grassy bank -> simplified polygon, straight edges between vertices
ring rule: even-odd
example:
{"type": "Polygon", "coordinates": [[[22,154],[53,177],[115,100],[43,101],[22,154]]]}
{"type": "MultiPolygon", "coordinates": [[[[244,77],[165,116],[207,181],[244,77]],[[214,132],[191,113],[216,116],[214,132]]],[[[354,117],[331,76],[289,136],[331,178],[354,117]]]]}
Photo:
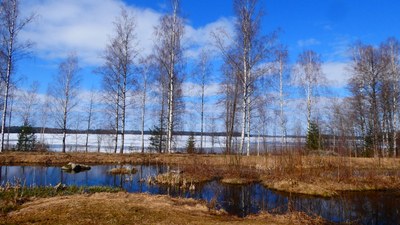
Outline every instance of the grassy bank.
{"type": "Polygon", "coordinates": [[[66,187],[61,185],[54,187],[50,186],[46,187],[29,187],[23,186],[22,182],[16,181],[16,183],[12,185],[8,183],[0,187],[0,216],[3,215],[3,216],[9,212],[19,209],[24,203],[31,201],[38,198],[46,198],[58,196],[66,196],[85,193],[90,194],[102,192],[116,193],[123,190],[119,188],[98,186],[83,187],[71,186],[66,187]]]}
{"type": "Polygon", "coordinates": [[[303,155],[299,153],[289,153],[281,155],[245,156],[205,155],[173,154],[121,154],[79,153],[27,153],[9,152],[0,154],[0,165],[47,165],[56,166],[72,162],[92,165],[97,164],[166,164],[177,170],[181,171],[180,176],[188,182],[202,182],[214,179],[219,179],[223,182],[233,184],[256,182],[260,181],[267,187],[281,191],[327,197],[336,195],[343,191],[400,190],[400,159],[388,158],[355,158],[335,156],[329,156],[303,155]]]}
{"type": "Polygon", "coordinates": [[[158,196],[143,194],[130,194],[120,192],[116,193],[79,194],[64,196],[59,196],[44,198],[36,198],[24,203],[17,209],[5,215],[0,216],[0,224],[139,224],[200,224],[204,225],[211,224],[326,224],[321,218],[313,218],[303,213],[294,212],[283,215],[273,215],[266,213],[261,213],[260,215],[241,218],[230,216],[223,212],[210,210],[206,203],[190,199],[179,199],[166,196],[158,196]]]}

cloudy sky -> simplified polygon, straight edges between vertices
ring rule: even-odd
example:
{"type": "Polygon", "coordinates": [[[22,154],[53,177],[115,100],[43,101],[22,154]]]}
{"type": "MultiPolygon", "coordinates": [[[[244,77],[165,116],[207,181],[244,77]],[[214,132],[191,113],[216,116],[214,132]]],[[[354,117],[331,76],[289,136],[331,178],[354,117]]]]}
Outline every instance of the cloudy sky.
{"type": "MultiPolygon", "coordinates": [[[[25,78],[20,81],[19,87],[28,87],[32,81],[37,80],[40,84],[40,92],[45,93],[48,85],[57,71],[57,64],[72,51],[77,53],[82,68],[83,82],[83,89],[101,88],[99,77],[93,73],[93,69],[99,66],[102,62],[100,55],[103,51],[108,40],[113,31],[113,22],[120,12],[121,6],[126,6],[136,18],[138,39],[140,44],[141,53],[145,55],[151,52],[154,28],[163,14],[169,11],[169,0],[24,0],[21,5],[23,14],[27,15],[33,12],[37,15],[36,20],[19,36],[23,40],[29,40],[35,42],[31,57],[18,62],[17,71],[19,77],[25,78]]],[[[400,15],[398,11],[400,3],[395,0],[282,0],[260,0],[261,4],[266,12],[262,22],[264,34],[280,29],[279,41],[288,46],[290,63],[294,63],[299,53],[306,49],[310,49],[320,53],[324,62],[323,68],[324,72],[338,96],[342,97],[346,95],[345,87],[348,76],[346,66],[349,60],[348,50],[351,44],[357,41],[377,45],[391,36],[400,38],[400,15]]],[[[223,27],[229,31],[233,29],[234,19],[232,0],[182,0],[182,14],[185,20],[185,55],[189,61],[197,56],[200,48],[213,46],[213,40],[209,33],[219,27],[223,27]]],[[[212,83],[210,87],[211,93],[218,88],[212,83]]],[[[186,95],[191,96],[190,88],[186,88],[186,95]]],[[[219,74],[216,67],[215,75],[219,74]]]]}

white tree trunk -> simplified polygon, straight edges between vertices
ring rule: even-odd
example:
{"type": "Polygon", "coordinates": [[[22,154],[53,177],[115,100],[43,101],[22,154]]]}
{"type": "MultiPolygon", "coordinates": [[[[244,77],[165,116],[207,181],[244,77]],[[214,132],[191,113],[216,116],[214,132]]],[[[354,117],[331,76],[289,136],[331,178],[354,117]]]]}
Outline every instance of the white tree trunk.
{"type": "Polygon", "coordinates": [[[307,84],[307,88],[306,92],[307,96],[307,133],[310,129],[311,115],[312,100],[311,99],[311,88],[310,84],[307,84]]]}
{"type": "Polygon", "coordinates": [[[283,149],[286,144],[286,131],[284,117],[284,108],[283,110],[284,105],[283,86],[283,61],[282,56],[280,56],[279,63],[279,75],[280,85],[279,89],[280,105],[280,116],[281,134],[281,149],[283,149]]]}
{"type": "MultiPolygon", "coordinates": [[[[248,80],[247,73],[248,75],[247,60],[247,50],[245,47],[244,52],[242,59],[243,67],[243,75],[242,73],[243,78],[242,83],[243,81],[243,91],[242,110],[242,121],[241,134],[241,138],[240,142],[239,149],[240,154],[244,154],[244,146],[245,138],[247,113],[249,111],[247,110],[248,104],[248,80]]],[[[246,43],[243,44],[246,46],[246,43]]]]}
{"type": "Polygon", "coordinates": [[[202,75],[202,79],[201,96],[201,132],[200,147],[200,151],[203,152],[203,143],[204,121],[204,101],[205,83],[205,72],[203,69],[202,75]]]}
{"type": "Polygon", "coordinates": [[[168,117],[167,136],[167,151],[168,153],[172,153],[172,137],[173,127],[174,103],[174,82],[173,69],[173,65],[170,67],[172,68],[171,70],[172,72],[170,76],[169,90],[168,99],[168,117]]]}
{"type": "MultiPolygon", "coordinates": [[[[7,55],[7,67],[6,74],[5,87],[3,109],[2,119],[1,138],[1,145],[0,152],[4,152],[4,140],[5,128],[7,112],[8,101],[9,97],[10,81],[13,58],[13,54],[14,36],[15,21],[16,20],[12,19],[12,23],[9,30],[10,38],[8,42],[7,55]]],[[[16,7],[16,5],[13,6],[16,7]]],[[[13,9],[16,10],[16,8],[13,9]]]]}
{"type": "Polygon", "coordinates": [[[143,92],[142,97],[142,108],[141,125],[141,151],[143,154],[145,149],[144,144],[144,132],[145,122],[146,104],[147,86],[147,71],[145,71],[144,74],[143,92]]]}
{"type": "Polygon", "coordinates": [[[247,138],[246,155],[249,156],[250,156],[250,141],[251,141],[250,137],[250,133],[251,129],[250,128],[251,122],[251,118],[250,101],[250,96],[248,96],[247,103],[247,138]]]}
{"type": "Polygon", "coordinates": [[[243,154],[244,152],[243,147],[244,149],[245,134],[246,128],[247,108],[246,91],[244,91],[243,94],[242,111],[242,120],[241,133],[241,137],[239,147],[239,154],[243,154]]]}
{"type": "MultiPolygon", "coordinates": [[[[116,112],[115,113],[115,129],[114,146],[114,153],[117,153],[118,142],[119,128],[119,91],[118,92],[117,90],[116,97],[115,108],[116,112]]],[[[118,91],[119,89],[119,87],[118,86],[118,91]]]]}
{"type": "Polygon", "coordinates": [[[125,137],[126,119],[126,111],[127,85],[127,74],[124,74],[122,90],[122,99],[121,111],[122,109],[121,115],[122,113],[121,122],[121,139],[120,154],[123,154],[125,145],[125,137]]]}
{"type": "Polygon", "coordinates": [[[170,38],[171,44],[170,54],[169,77],[169,82],[168,109],[168,115],[167,138],[167,150],[169,154],[172,153],[172,135],[174,123],[174,112],[175,80],[175,49],[177,42],[176,38],[177,26],[176,28],[177,22],[177,11],[178,3],[174,1],[173,8],[173,21],[171,33],[171,40],[170,38]]]}
{"type": "Polygon", "coordinates": [[[88,147],[89,133],[91,126],[92,115],[93,107],[93,97],[92,95],[90,101],[89,105],[88,120],[86,136],[85,148],[85,152],[88,153],[88,147]]]}

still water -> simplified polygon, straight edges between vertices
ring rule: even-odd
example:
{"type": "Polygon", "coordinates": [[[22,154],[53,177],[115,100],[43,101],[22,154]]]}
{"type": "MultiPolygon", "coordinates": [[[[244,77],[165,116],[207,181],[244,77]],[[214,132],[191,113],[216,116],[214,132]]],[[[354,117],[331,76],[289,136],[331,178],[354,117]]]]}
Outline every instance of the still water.
{"type": "Polygon", "coordinates": [[[101,166],[92,166],[91,170],[75,174],[64,172],[58,167],[22,166],[0,166],[0,185],[4,185],[8,181],[12,182],[17,178],[21,179],[28,186],[42,186],[55,185],[60,182],[67,185],[88,186],[109,186],[122,187],[129,192],[144,192],[152,194],[166,194],[176,197],[184,197],[216,202],[216,207],[221,208],[229,213],[242,217],[251,214],[255,214],[261,211],[267,211],[273,213],[283,213],[287,211],[290,205],[292,209],[305,212],[311,215],[318,215],[332,222],[355,222],[359,224],[400,224],[400,194],[392,192],[365,192],[343,193],[340,197],[328,198],[322,198],[276,192],[268,189],[259,184],[239,185],[228,185],[222,184],[218,181],[212,181],[196,186],[196,190],[192,192],[175,187],[156,185],[150,185],[146,182],[140,182],[140,180],[147,180],[147,177],[166,172],[167,166],[147,165],[134,165],[138,172],[133,175],[112,175],[106,172],[117,166],[103,165],[101,166]]]}

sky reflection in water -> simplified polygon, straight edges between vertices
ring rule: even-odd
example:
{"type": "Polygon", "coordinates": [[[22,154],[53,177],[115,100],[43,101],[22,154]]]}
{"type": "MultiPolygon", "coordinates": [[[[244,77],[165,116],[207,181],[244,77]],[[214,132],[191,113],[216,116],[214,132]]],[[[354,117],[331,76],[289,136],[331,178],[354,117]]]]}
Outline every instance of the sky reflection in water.
{"type": "Polygon", "coordinates": [[[147,166],[136,165],[137,173],[133,175],[112,175],[106,172],[117,166],[103,165],[101,166],[93,166],[91,170],[74,174],[64,172],[58,167],[20,166],[0,166],[0,185],[8,181],[13,182],[14,178],[20,178],[28,186],[43,186],[54,185],[60,182],[68,185],[87,186],[110,186],[123,187],[126,191],[135,193],[142,192],[154,194],[167,194],[171,196],[200,199],[208,202],[215,198],[217,208],[222,208],[229,213],[242,217],[251,214],[257,213],[263,210],[274,213],[283,213],[287,211],[289,199],[293,208],[313,215],[318,215],[328,220],[335,222],[355,221],[362,224],[400,224],[400,198],[399,194],[380,192],[346,193],[338,197],[328,199],[275,192],[265,188],[261,184],[239,185],[224,185],[215,181],[196,186],[196,190],[192,192],[177,187],[150,185],[146,182],[138,182],[143,178],[147,181],[147,177],[166,172],[168,167],[153,165],[147,166]]]}

